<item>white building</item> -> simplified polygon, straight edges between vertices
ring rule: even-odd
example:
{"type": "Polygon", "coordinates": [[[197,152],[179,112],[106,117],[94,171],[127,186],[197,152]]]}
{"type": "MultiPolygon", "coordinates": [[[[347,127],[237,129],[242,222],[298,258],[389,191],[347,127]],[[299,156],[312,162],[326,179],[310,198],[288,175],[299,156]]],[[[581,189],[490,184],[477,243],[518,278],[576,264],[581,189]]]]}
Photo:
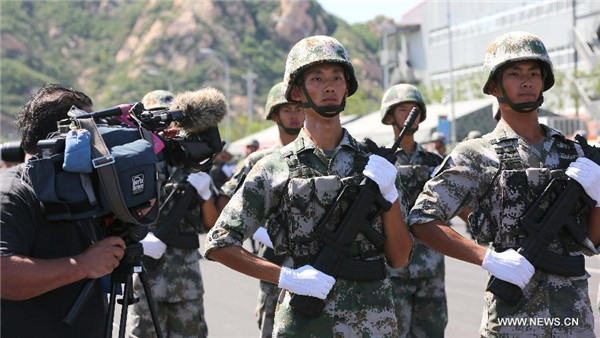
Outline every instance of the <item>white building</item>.
{"type": "MultiPolygon", "coordinates": [[[[557,80],[555,87],[545,94],[544,108],[562,115],[574,115],[586,122],[591,136],[597,136],[600,128],[600,69],[600,1],[437,1],[425,0],[403,15],[399,26],[391,28],[384,33],[383,41],[382,64],[384,68],[384,79],[389,80],[386,87],[398,83],[407,82],[417,84],[426,89],[424,94],[432,96],[433,88],[444,93],[445,113],[452,115],[452,102],[484,98],[481,88],[483,82],[481,68],[485,49],[494,38],[506,32],[520,30],[531,32],[543,40],[553,62],[557,80]],[[572,75],[576,69],[579,75],[574,79],[572,75]],[[450,94],[454,86],[454,100],[450,94]]],[[[461,125],[456,132],[459,141],[469,130],[469,126],[461,125]]],[[[456,104],[453,113],[458,116],[465,115],[465,111],[456,111],[456,104]]],[[[572,130],[562,130],[567,134],[572,130]]]]}

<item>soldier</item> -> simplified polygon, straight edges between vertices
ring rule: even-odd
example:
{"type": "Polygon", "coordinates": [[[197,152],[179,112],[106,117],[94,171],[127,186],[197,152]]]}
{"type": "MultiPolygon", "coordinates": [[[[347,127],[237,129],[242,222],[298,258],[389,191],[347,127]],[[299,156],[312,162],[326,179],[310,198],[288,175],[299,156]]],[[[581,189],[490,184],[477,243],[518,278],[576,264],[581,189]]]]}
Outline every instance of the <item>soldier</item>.
{"type": "MultiPolygon", "coordinates": [[[[396,168],[382,157],[370,154],[364,145],[356,141],[341,126],[339,113],[344,110],[346,98],[356,92],[358,85],[353,68],[345,48],[336,39],[326,36],[312,36],[302,40],[293,47],[288,55],[284,79],[285,93],[287,101],[302,103],[306,114],[306,126],[294,141],[257,163],[248,175],[244,183],[222,212],[217,223],[207,236],[206,256],[248,275],[276,284],[284,290],[280,295],[275,316],[273,336],[394,336],[397,328],[392,298],[391,283],[380,260],[385,256],[392,267],[401,267],[408,262],[413,241],[403,221],[399,196],[400,183],[396,168]],[[391,209],[374,218],[371,225],[386,236],[384,252],[380,252],[365,236],[359,234],[349,249],[348,259],[372,268],[371,273],[357,274],[344,270],[345,278],[329,276],[311,266],[325,243],[314,228],[329,209],[344,186],[354,185],[362,179],[361,173],[372,179],[378,185],[383,197],[392,204],[391,209]],[[242,242],[272,218],[277,222],[269,222],[267,230],[276,254],[292,255],[294,268],[281,267],[253,255],[242,248],[242,242]],[[292,293],[326,299],[325,308],[317,318],[311,319],[291,309],[289,304],[292,293]]],[[[341,211],[336,207],[332,219],[341,219],[341,211]]]]}
{"type": "MultiPolygon", "coordinates": [[[[447,323],[447,308],[444,281],[444,259],[442,254],[428,248],[416,239],[410,264],[402,269],[387,268],[394,286],[394,300],[398,325],[398,337],[442,337],[447,323]]],[[[408,84],[398,84],[388,89],[383,96],[380,110],[382,123],[393,127],[395,138],[399,136],[403,125],[413,107],[417,107],[420,111],[419,120],[409,127],[401,143],[401,148],[396,153],[396,165],[408,194],[408,207],[412,207],[418,195],[436,167],[440,165],[443,159],[440,155],[427,151],[414,140],[414,133],[418,130],[418,126],[426,117],[426,105],[420,92],[415,86],[408,84]]]]}
{"type": "MultiPolygon", "coordinates": [[[[162,333],[166,337],[207,337],[208,331],[204,315],[203,298],[204,291],[200,269],[200,261],[202,257],[197,246],[195,248],[173,243],[167,245],[160,239],[156,237],[152,231],[156,231],[162,226],[168,226],[159,220],[158,228],[151,227],[151,231],[141,242],[144,248],[144,255],[153,259],[145,258],[151,292],[157,305],[157,313],[162,333]]],[[[130,336],[137,337],[156,337],[145,294],[141,283],[136,274],[134,281],[134,290],[141,299],[128,309],[130,336]]],[[[209,228],[214,224],[217,214],[209,175],[203,172],[188,175],[187,181],[196,189],[203,202],[201,206],[196,207],[193,213],[202,219],[203,226],[209,228]]],[[[163,109],[168,108],[174,97],[172,93],[164,90],[156,90],[145,95],[142,102],[147,110],[163,109]]],[[[182,218],[175,231],[182,237],[198,237],[198,229],[182,218]]]]}
{"type": "Polygon", "coordinates": [[[438,154],[443,157],[447,156],[446,155],[446,138],[444,134],[436,131],[437,132],[432,133],[431,135],[430,142],[433,143],[433,150],[438,154]]]}
{"type": "Polygon", "coordinates": [[[463,140],[464,141],[471,139],[473,139],[478,138],[482,136],[482,133],[478,130],[471,130],[463,140]]]}
{"type": "MultiPolygon", "coordinates": [[[[283,81],[272,87],[268,95],[264,113],[264,120],[271,120],[277,124],[279,135],[279,144],[273,147],[254,152],[245,159],[240,170],[236,172],[230,180],[222,186],[220,195],[218,199],[218,204],[222,209],[233,195],[236,189],[243,181],[248,173],[258,161],[293,141],[299,133],[304,123],[304,111],[300,105],[288,102],[285,97],[283,81]]],[[[256,313],[258,320],[258,325],[261,332],[261,337],[271,337],[272,333],[275,310],[280,289],[274,284],[261,280],[256,313]]],[[[261,243],[258,256],[279,265],[284,263],[285,256],[276,256],[274,252],[264,226],[261,226],[252,237],[261,243]]]]}
{"type": "MultiPolygon", "coordinates": [[[[596,201],[596,207],[577,215],[580,225],[596,246],[600,241],[600,166],[582,156],[582,149],[578,144],[568,140],[559,132],[539,123],[537,110],[543,101],[543,92],[551,88],[554,83],[552,64],[544,45],[538,37],[526,32],[511,32],[497,37],[489,46],[484,57],[484,71],[487,78],[482,91],[498,99],[500,110],[499,121],[495,129],[481,138],[466,141],[458,145],[444,161],[439,173],[426,184],[410,214],[409,222],[415,235],[427,245],[447,255],[481,266],[496,278],[519,286],[525,295],[513,307],[487,290],[485,297],[485,306],[480,333],[484,336],[594,337],[594,323],[587,285],[588,276],[583,266],[576,276],[562,276],[534,268],[527,259],[515,250],[521,246],[526,236],[518,220],[554,177],[569,177],[580,183],[587,194],[596,201]],[[469,225],[478,243],[467,240],[444,225],[466,205],[474,210],[469,216],[469,225]],[[535,324],[536,319],[550,320],[553,324],[535,324]]],[[[563,231],[550,243],[549,250],[560,255],[579,256],[584,252],[598,251],[590,243],[588,251],[563,231]]]]}

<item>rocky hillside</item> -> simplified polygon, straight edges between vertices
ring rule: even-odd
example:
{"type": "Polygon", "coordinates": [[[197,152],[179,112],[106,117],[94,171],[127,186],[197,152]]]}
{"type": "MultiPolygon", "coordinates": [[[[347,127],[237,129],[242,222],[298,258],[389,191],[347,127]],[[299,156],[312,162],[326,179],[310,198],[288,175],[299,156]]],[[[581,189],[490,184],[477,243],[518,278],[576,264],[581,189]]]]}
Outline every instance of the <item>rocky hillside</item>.
{"type": "MultiPolygon", "coordinates": [[[[196,89],[209,84],[225,90],[223,57],[227,58],[230,68],[232,102],[231,113],[236,118],[232,131],[235,140],[245,131],[247,105],[245,73],[252,72],[257,75],[254,102],[254,113],[261,113],[270,86],[282,79],[286,56],[291,46],[306,34],[326,34],[338,38],[348,49],[358,74],[361,90],[349,102],[349,113],[365,113],[375,109],[381,94],[379,87],[381,72],[378,62],[379,24],[386,19],[382,17],[370,23],[351,25],[323,10],[316,1],[216,1],[212,0],[190,1],[179,0],[171,1],[153,0],[146,2],[103,1],[10,1],[0,3],[1,54],[0,65],[1,76],[0,109],[3,115],[14,115],[33,91],[46,82],[63,83],[84,91],[93,98],[97,110],[125,102],[137,101],[149,90],[169,87],[175,92],[196,89]],[[207,48],[219,54],[207,54],[207,48]]],[[[261,124],[256,121],[251,129],[261,128],[261,124]]]]}

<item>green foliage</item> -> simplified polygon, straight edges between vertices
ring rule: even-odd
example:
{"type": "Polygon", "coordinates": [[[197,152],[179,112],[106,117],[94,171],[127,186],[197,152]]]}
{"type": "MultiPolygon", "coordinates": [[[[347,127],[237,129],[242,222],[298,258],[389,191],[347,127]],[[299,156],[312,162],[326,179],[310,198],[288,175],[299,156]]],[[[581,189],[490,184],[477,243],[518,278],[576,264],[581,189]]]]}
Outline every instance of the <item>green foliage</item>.
{"type": "MultiPolygon", "coordinates": [[[[241,76],[250,70],[257,74],[255,93],[256,107],[263,107],[269,89],[282,79],[290,41],[276,32],[274,19],[281,11],[280,2],[267,0],[252,0],[240,2],[214,1],[214,6],[224,14],[208,23],[197,16],[191,24],[196,24],[194,33],[183,36],[166,29],[174,20],[181,17],[181,8],[172,1],[160,0],[150,6],[144,1],[0,1],[0,27],[3,39],[0,54],[0,89],[2,113],[15,114],[37,88],[48,82],[64,84],[85,92],[93,99],[96,110],[122,103],[138,101],[146,92],[171,85],[174,91],[195,90],[209,84],[225,92],[223,65],[216,56],[200,55],[199,48],[211,48],[227,57],[231,68],[231,90],[233,98],[246,95],[246,84],[241,76]],[[146,35],[158,19],[162,22],[166,31],[148,42],[146,35]],[[170,63],[177,58],[186,58],[186,68],[179,70],[170,63]],[[117,54],[129,50],[129,58],[117,60],[117,54]],[[146,71],[155,67],[161,75],[152,76],[146,71]]],[[[333,34],[347,46],[354,60],[371,60],[377,56],[378,38],[365,24],[349,25],[324,11],[317,1],[311,1],[307,14],[324,23],[327,34],[333,34]]],[[[377,109],[381,94],[379,88],[370,88],[361,85],[359,92],[348,100],[349,113],[364,114],[377,109]]],[[[273,124],[256,120],[248,121],[244,115],[235,112],[245,112],[245,107],[233,106],[231,110],[234,121],[231,125],[233,140],[273,124]]],[[[366,74],[365,69],[356,69],[361,83],[375,83],[366,74]]],[[[183,32],[190,27],[181,27],[183,32]]]]}
{"type": "Polygon", "coordinates": [[[15,60],[3,60],[0,64],[0,74],[2,74],[2,85],[0,89],[2,112],[12,115],[16,115],[19,111],[20,107],[29,99],[29,94],[46,83],[51,83],[56,82],[53,78],[32,69],[15,60]]]}
{"type": "Polygon", "coordinates": [[[380,101],[383,94],[380,88],[374,88],[369,91],[365,90],[359,90],[353,95],[347,99],[347,101],[345,113],[351,115],[355,114],[360,116],[368,114],[379,110],[380,106],[380,101]]]}

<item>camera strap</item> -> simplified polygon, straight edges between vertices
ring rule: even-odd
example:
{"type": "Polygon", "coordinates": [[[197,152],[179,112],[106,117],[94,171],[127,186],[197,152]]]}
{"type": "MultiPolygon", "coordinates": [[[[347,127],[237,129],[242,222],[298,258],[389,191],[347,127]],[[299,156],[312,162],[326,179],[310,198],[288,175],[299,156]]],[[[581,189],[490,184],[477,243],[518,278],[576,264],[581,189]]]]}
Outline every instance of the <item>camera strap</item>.
{"type": "MultiPolygon", "coordinates": [[[[92,164],[97,171],[101,183],[107,193],[107,198],[111,208],[116,217],[122,221],[138,225],[150,225],[155,224],[158,218],[159,199],[157,198],[154,204],[146,217],[139,219],[131,213],[126,204],[122,193],[120,187],[118,176],[114,165],[115,161],[107,147],[101,135],[93,118],[80,118],[78,120],[82,128],[86,129],[90,132],[91,136],[92,164]]],[[[149,132],[142,128],[142,135],[145,140],[153,144],[152,138],[149,132]]],[[[160,191],[160,183],[157,179],[157,191],[160,191]]]]}

